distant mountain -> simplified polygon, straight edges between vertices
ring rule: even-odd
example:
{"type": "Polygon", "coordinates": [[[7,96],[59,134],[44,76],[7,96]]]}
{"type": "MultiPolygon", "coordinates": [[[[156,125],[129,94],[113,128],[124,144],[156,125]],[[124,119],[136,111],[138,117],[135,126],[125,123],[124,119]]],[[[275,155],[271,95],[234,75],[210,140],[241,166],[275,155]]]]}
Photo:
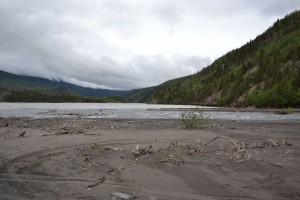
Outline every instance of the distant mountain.
{"type": "Polygon", "coordinates": [[[2,71],[0,71],[0,101],[15,102],[97,102],[101,103],[108,102],[123,102],[121,95],[127,92],[127,91],[88,88],[75,85],[61,81],[54,81],[42,78],[26,76],[17,75],[2,71]]]}
{"type": "Polygon", "coordinates": [[[76,94],[84,96],[107,96],[120,95],[126,93],[127,91],[112,90],[102,89],[96,89],[85,87],[75,85],[61,81],[55,81],[42,78],[27,76],[16,75],[6,72],[0,70],[0,88],[4,89],[5,88],[9,90],[21,90],[25,89],[36,90],[47,93],[56,93],[60,94],[63,93],[67,93],[76,94]]]}
{"type": "Polygon", "coordinates": [[[128,92],[124,96],[127,101],[156,103],[167,104],[195,104],[219,106],[245,106],[268,107],[300,107],[300,11],[295,11],[284,18],[275,22],[273,26],[251,41],[241,47],[230,52],[216,60],[212,64],[201,71],[193,75],[168,81],[156,87],[134,90],[128,92]]]}

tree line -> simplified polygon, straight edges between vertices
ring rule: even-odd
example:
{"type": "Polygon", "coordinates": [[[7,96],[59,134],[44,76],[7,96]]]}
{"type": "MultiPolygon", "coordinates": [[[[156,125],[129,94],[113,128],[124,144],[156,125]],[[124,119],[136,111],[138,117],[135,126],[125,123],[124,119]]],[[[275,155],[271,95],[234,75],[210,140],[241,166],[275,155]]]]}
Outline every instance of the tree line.
{"type": "Polygon", "coordinates": [[[16,90],[6,91],[2,98],[4,102],[50,102],[54,103],[65,102],[71,102],[69,103],[76,102],[98,103],[117,102],[123,102],[122,98],[118,96],[83,96],[75,94],[68,93],[45,93],[40,91],[27,89],[22,89],[24,90],[16,90]]]}

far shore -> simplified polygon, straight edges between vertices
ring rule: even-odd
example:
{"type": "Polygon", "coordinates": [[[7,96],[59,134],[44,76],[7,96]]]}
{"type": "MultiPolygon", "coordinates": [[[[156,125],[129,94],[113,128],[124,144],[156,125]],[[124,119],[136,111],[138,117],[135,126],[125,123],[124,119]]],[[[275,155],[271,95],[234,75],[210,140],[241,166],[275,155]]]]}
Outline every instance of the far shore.
{"type": "MultiPolygon", "coordinates": [[[[252,112],[275,113],[276,113],[288,108],[264,108],[246,107],[217,107],[211,106],[207,107],[203,106],[197,106],[196,108],[202,109],[203,107],[203,111],[207,111],[226,112],[252,112]]],[[[162,108],[160,109],[147,109],[150,110],[156,110],[175,111],[182,111],[193,110],[189,108],[184,109],[180,108],[162,108]]],[[[300,108],[291,108],[293,113],[295,112],[298,113],[300,112],[300,108]]]]}

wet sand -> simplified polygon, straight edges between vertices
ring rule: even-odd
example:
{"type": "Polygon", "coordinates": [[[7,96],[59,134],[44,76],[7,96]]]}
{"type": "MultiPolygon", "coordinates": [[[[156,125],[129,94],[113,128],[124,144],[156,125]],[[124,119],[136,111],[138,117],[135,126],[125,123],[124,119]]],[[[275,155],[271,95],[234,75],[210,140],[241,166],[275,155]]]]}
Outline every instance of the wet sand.
{"type": "Polygon", "coordinates": [[[275,122],[262,122],[214,120],[209,122],[211,127],[203,129],[197,129],[189,130],[182,128],[178,120],[155,120],[67,119],[54,118],[49,119],[11,118],[0,118],[0,199],[113,199],[112,194],[117,192],[128,194],[133,199],[227,199],[300,199],[300,122],[295,121],[275,122]],[[223,136],[208,144],[206,143],[219,136],[223,136]],[[26,131],[23,137],[18,136],[26,131]]]}

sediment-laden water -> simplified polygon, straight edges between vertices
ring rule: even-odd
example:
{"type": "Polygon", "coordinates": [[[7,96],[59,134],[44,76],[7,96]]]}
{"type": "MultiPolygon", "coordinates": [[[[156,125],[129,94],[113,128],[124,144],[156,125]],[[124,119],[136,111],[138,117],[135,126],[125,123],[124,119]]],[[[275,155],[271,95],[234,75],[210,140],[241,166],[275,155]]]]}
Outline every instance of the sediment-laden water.
{"type": "MultiPolygon", "coordinates": [[[[25,117],[40,118],[63,117],[76,117],[99,118],[111,118],[134,119],[179,119],[182,112],[186,109],[195,108],[195,106],[183,105],[164,105],[152,104],[130,103],[0,103],[0,117],[25,117]]],[[[232,112],[218,111],[218,108],[208,107],[204,107],[204,114],[208,117],[212,119],[242,120],[262,120],[260,121],[269,120],[300,120],[300,113],[294,113],[286,115],[280,115],[270,112],[232,112]]]]}

